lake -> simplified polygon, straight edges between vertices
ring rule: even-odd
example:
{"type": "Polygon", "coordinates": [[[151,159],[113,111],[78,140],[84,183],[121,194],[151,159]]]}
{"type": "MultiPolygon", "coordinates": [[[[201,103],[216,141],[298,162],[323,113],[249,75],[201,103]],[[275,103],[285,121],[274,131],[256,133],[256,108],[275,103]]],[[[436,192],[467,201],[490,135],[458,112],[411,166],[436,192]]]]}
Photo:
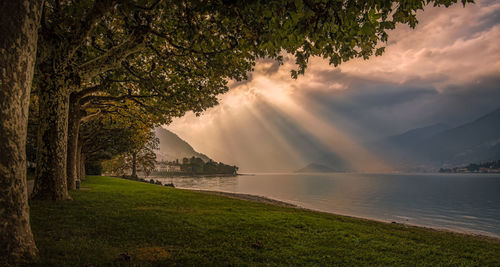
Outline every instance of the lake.
{"type": "Polygon", "coordinates": [[[273,174],[242,175],[235,177],[195,178],[156,178],[163,182],[172,183],[179,188],[209,190],[249,194],[262,196],[295,204],[305,208],[351,216],[452,230],[500,237],[500,174],[360,174],[346,173],[324,174],[273,174]]]}

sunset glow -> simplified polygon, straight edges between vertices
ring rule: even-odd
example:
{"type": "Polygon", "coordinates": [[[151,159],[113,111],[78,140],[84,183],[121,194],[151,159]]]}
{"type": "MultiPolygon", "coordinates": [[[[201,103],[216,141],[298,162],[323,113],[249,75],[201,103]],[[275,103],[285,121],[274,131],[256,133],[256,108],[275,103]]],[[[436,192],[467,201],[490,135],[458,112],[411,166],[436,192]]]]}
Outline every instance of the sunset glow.
{"type": "Polygon", "coordinates": [[[220,98],[220,105],[209,110],[198,118],[191,114],[178,119],[166,127],[185,139],[196,149],[215,159],[241,166],[242,170],[259,171],[291,171],[310,162],[311,153],[305,153],[303,147],[308,146],[300,136],[306,135],[349,162],[356,171],[374,172],[391,170],[391,164],[380,155],[376,155],[364,148],[364,143],[402,132],[412,128],[443,122],[458,124],[474,118],[497,107],[500,102],[500,92],[494,88],[500,80],[500,18],[500,4],[496,1],[479,1],[465,9],[459,5],[449,8],[429,8],[419,15],[420,22],[414,31],[404,25],[391,32],[385,55],[372,58],[368,61],[354,60],[335,68],[319,57],[312,59],[305,75],[293,80],[290,76],[290,70],[295,68],[293,59],[286,54],[283,66],[269,60],[260,60],[247,81],[230,83],[231,90],[220,98]]]}

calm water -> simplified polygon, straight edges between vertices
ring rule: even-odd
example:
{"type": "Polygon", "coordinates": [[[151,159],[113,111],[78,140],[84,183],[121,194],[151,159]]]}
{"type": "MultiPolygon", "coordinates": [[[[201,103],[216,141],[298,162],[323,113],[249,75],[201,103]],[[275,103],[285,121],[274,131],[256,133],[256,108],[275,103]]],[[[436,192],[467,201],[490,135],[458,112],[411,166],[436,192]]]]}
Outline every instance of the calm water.
{"type": "Polygon", "coordinates": [[[482,174],[478,175],[468,174],[258,174],[254,176],[247,176],[212,178],[161,178],[162,182],[173,182],[177,188],[199,189],[241,193],[263,196],[296,204],[302,207],[345,215],[440,228],[500,237],[500,174],[482,174]]]}

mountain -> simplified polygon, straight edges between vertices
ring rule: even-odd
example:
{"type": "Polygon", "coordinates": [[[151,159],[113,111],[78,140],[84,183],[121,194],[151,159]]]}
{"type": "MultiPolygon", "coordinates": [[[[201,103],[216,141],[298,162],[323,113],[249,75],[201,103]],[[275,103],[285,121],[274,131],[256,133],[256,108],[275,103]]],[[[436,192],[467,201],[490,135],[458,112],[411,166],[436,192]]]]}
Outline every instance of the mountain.
{"type": "Polygon", "coordinates": [[[352,171],[351,165],[334,152],[330,151],[321,151],[317,150],[319,151],[316,156],[316,158],[311,158],[312,162],[306,166],[300,169],[294,172],[319,172],[317,173],[326,172],[343,172],[352,171]]]}
{"type": "Polygon", "coordinates": [[[426,127],[410,130],[399,135],[395,135],[370,145],[371,149],[376,153],[384,156],[394,164],[401,167],[406,170],[434,169],[439,167],[452,165],[467,164],[471,162],[478,162],[495,160],[500,159],[500,108],[499,108],[471,122],[453,128],[449,127],[444,124],[437,124],[426,127]]]}
{"type": "Polygon", "coordinates": [[[496,160],[500,158],[500,108],[483,116],[474,121],[436,134],[425,139],[425,142],[422,147],[426,150],[417,149],[416,152],[428,157],[430,159],[436,161],[436,160],[452,164],[463,164],[473,162],[496,160]]]}
{"type": "Polygon", "coordinates": [[[311,163],[306,166],[296,171],[298,173],[321,173],[330,172],[334,172],[334,170],[326,166],[319,164],[315,163],[311,163]]]}
{"type": "Polygon", "coordinates": [[[442,123],[438,123],[426,127],[418,128],[410,130],[398,135],[391,136],[385,139],[385,143],[395,146],[409,146],[417,144],[421,142],[425,139],[439,133],[451,128],[447,125],[442,123]]]}
{"type": "Polygon", "coordinates": [[[155,136],[160,140],[159,146],[159,150],[156,152],[158,161],[173,161],[177,159],[181,160],[186,157],[189,158],[193,157],[198,157],[202,159],[206,162],[210,160],[210,158],[203,154],[196,151],[185,141],[179,137],[174,133],[168,130],[158,126],[155,130],[155,136]]]}
{"type": "MultiPolygon", "coordinates": [[[[378,141],[366,144],[367,148],[375,154],[383,156],[384,160],[390,163],[397,169],[404,171],[421,171],[429,168],[429,163],[425,159],[425,157],[415,152],[420,149],[424,150],[421,145],[426,143],[426,139],[451,128],[450,126],[442,123],[438,123],[429,126],[412,129],[400,134],[390,136],[378,141]]],[[[435,168],[432,165],[431,168],[435,168]]]]}

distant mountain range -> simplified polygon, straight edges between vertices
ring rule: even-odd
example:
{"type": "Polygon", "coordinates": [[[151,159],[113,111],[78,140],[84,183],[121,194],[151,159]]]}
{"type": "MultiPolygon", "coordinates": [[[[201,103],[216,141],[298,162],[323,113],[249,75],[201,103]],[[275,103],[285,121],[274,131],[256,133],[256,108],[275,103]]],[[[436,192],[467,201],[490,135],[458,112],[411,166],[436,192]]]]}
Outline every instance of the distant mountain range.
{"type": "Polygon", "coordinates": [[[472,122],[450,129],[440,132],[425,139],[421,147],[414,148],[416,153],[433,162],[440,162],[448,164],[464,164],[473,162],[477,162],[495,160],[500,158],[500,109],[498,109],[472,122]]]}
{"type": "Polygon", "coordinates": [[[451,128],[447,125],[442,123],[439,123],[425,127],[413,129],[405,132],[401,134],[388,137],[381,142],[385,142],[387,145],[398,146],[412,146],[420,144],[423,140],[441,132],[445,131],[451,128]]]}
{"type": "Polygon", "coordinates": [[[155,130],[155,136],[160,140],[159,149],[156,153],[158,161],[173,161],[177,159],[181,160],[186,157],[186,158],[197,157],[202,159],[206,162],[211,159],[205,155],[194,150],[191,145],[179,137],[174,133],[168,130],[158,126],[155,130]]]}
{"type": "MultiPolygon", "coordinates": [[[[442,167],[465,165],[474,162],[486,162],[500,159],[500,108],[499,108],[471,122],[455,127],[440,123],[421,128],[413,129],[397,135],[390,136],[381,140],[365,145],[375,154],[380,156],[401,171],[435,171],[442,167]]],[[[318,164],[335,171],[345,171],[350,169],[349,165],[338,158],[330,155],[330,160],[317,160],[312,164],[318,164]]],[[[308,169],[311,164],[303,168],[308,169]]]]}
{"type": "Polygon", "coordinates": [[[450,127],[444,124],[437,124],[422,128],[411,130],[399,135],[392,136],[372,145],[372,149],[377,153],[386,156],[397,165],[401,166],[403,170],[417,170],[421,169],[434,170],[441,167],[453,166],[466,164],[474,162],[490,161],[500,159],[500,108],[499,108],[471,122],[455,127],[450,127]]]}

